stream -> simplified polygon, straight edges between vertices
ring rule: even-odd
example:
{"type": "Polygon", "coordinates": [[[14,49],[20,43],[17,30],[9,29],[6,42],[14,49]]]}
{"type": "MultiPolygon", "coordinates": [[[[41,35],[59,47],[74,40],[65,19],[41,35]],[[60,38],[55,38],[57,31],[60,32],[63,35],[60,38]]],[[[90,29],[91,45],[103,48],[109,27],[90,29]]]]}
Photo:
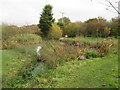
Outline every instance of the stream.
{"type": "MultiPolygon", "coordinates": [[[[31,72],[33,77],[37,76],[38,74],[42,74],[46,72],[47,71],[47,67],[44,63],[40,62],[37,66],[37,68],[36,66],[32,72],[31,72]]],[[[37,55],[40,56],[40,50],[43,48],[40,46],[38,46],[36,50],[37,55]]]]}

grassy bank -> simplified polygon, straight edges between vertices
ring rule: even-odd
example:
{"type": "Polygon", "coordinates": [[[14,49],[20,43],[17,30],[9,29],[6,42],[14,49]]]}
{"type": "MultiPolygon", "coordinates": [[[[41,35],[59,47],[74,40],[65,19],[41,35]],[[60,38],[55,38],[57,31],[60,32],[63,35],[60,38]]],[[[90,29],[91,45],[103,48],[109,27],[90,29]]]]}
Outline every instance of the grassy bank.
{"type": "Polygon", "coordinates": [[[2,69],[3,79],[2,77],[3,81],[3,87],[16,87],[16,84],[19,83],[21,87],[22,83],[26,83],[26,80],[30,80],[28,78],[32,77],[28,74],[30,73],[31,73],[31,72],[34,66],[35,67],[37,63],[36,57],[37,59],[35,50],[37,46],[35,45],[33,46],[20,46],[13,49],[7,50],[3,50],[2,53],[2,69]]]}
{"type": "Polygon", "coordinates": [[[50,70],[48,73],[44,74],[41,76],[36,77],[36,79],[38,82],[38,84],[33,87],[46,88],[118,88],[118,56],[113,54],[114,55],[109,55],[103,58],[97,58],[88,60],[80,61],[73,61],[65,63],[63,66],[59,66],[58,68],[54,70],[50,70]]]}
{"type": "Polygon", "coordinates": [[[20,35],[17,39],[15,38],[11,38],[12,40],[17,43],[14,45],[10,43],[11,47],[12,48],[4,48],[4,50],[2,50],[3,70],[3,87],[12,88],[34,88],[32,87],[41,88],[63,88],[78,88],[76,87],[83,88],[95,88],[99,87],[99,88],[103,87],[107,88],[108,87],[112,88],[113,87],[118,87],[118,78],[117,73],[118,75],[117,66],[118,68],[117,59],[117,39],[103,38],[104,39],[96,38],[92,39],[94,38],[85,37],[87,38],[82,37],[70,38],[60,40],[53,40],[45,39],[45,40],[36,35],[32,35],[34,37],[30,38],[28,37],[32,34],[27,34],[26,36],[24,33],[24,37],[20,35]],[[40,56],[37,55],[36,50],[39,45],[43,46],[40,52],[40,56]],[[86,58],[86,60],[81,60],[78,58],[82,56],[86,58]],[[47,68],[46,72],[42,69],[44,69],[47,68]],[[98,42],[102,40],[104,40],[104,42],[98,42]]]}

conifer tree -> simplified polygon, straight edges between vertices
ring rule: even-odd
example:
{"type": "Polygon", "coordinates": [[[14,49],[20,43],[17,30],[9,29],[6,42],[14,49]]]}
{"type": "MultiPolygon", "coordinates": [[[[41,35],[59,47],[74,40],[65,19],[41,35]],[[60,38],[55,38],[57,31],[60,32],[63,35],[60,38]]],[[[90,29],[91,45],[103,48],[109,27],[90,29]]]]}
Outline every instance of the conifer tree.
{"type": "Polygon", "coordinates": [[[52,6],[48,4],[47,6],[46,4],[41,15],[38,26],[41,30],[42,34],[46,37],[47,37],[49,31],[51,26],[52,26],[52,23],[54,23],[55,19],[53,19],[52,6]]]}

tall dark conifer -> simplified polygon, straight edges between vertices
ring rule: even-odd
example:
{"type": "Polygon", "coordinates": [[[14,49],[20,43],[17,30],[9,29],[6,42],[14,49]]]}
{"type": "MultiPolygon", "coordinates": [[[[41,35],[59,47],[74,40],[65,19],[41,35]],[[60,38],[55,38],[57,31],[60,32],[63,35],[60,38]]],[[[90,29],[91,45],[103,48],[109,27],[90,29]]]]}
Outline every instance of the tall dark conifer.
{"type": "Polygon", "coordinates": [[[48,4],[48,5],[45,6],[41,15],[40,20],[38,26],[41,30],[42,34],[46,37],[47,36],[51,26],[52,26],[52,24],[55,20],[54,18],[53,20],[52,6],[48,4]]]}

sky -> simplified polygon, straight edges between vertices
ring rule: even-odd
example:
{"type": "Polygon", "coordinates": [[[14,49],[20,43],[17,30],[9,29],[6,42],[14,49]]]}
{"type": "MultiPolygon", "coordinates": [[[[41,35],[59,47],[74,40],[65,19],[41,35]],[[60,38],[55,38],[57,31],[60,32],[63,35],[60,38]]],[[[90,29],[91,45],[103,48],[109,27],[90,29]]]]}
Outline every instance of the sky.
{"type": "MultiPolygon", "coordinates": [[[[25,25],[38,24],[39,22],[40,14],[41,14],[43,9],[46,4],[49,4],[53,6],[53,9],[54,19],[55,17],[56,21],[63,16],[61,14],[60,12],[64,12],[64,16],[69,18],[72,22],[79,21],[83,21],[81,22],[88,20],[88,19],[100,16],[109,20],[112,18],[117,17],[118,15],[113,8],[107,6],[110,6],[109,3],[104,0],[0,0],[0,21],[5,22],[3,23],[11,24],[19,26],[25,25]],[[106,10],[106,8],[109,8],[109,10],[106,10]]],[[[117,4],[113,3],[116,7],[117,7],[117,4]]],[[[116,0],[110,0],[113,1],[118,1],[116,0]]]]}

